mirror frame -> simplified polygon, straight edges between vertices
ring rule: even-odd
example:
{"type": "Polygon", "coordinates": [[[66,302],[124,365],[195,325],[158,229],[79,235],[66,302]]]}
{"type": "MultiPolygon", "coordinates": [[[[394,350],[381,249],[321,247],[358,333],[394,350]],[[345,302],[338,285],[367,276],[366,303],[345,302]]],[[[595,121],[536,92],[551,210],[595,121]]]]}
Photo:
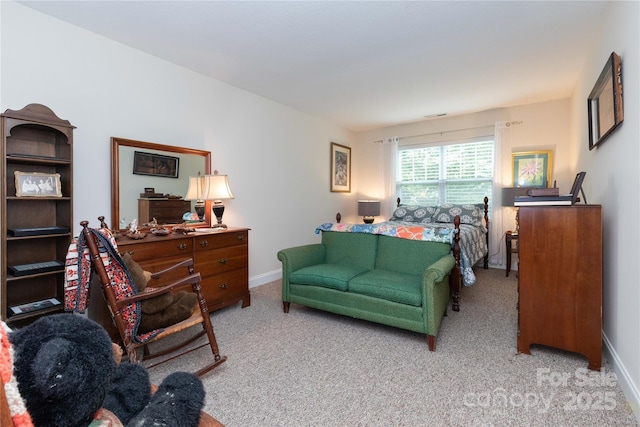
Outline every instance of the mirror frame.
{"type": "MultiPolygon", "coordinates": [[[[111,167],[112,171],[111,180],[112,206],[111,217],[112,229],[116,230],[119,229],[120,217],[120,205],[119,201],[120,193],[119,148],[124,146],[145,149],[149,149],[181,154],[190,154],[198,156],[202,156],[205,162],[205,174],[211,174],[211,160],[212,156],[210,151],[154,143],[127,139],[116,137],[111,137],[111,167]]],[[[206,201],[204,226],[210,225],[211,215],[211,201],[206,201]]]]}

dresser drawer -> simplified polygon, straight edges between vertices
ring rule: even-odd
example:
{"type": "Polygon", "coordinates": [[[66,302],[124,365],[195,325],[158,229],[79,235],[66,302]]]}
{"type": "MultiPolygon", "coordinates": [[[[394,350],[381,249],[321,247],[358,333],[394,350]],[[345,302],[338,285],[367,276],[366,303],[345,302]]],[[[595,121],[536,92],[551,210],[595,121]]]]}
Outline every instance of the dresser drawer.
{"type": "Polygon", "coordinates": [[[180,260],[192,257],[193,243],[193,239],[189,238],[180,238],[163,241],[158,240],[152,244],[133,244],[120,247],[121,253],[130,252],[134,260],[140,263],[147,260],[154,260],[160,258],[172,257],[180,260]]]}
{"type": "Polygon", "coordinates": [[[210,234],[195,237],[194,242],[196,252],[239,245],[248,245],[248,231],[241,231],[239,232],[230,232],[218,234],[210,234]]]}
{"type": "Polygon", "coordinates": [[[209,307],[215,306],[225,301],[236,301],[244,295],[248,294],[248,270],[245,268],[222,274],[208,277],[203,279],[201,283],[203,294],[209,307]]]}
{"type": "Polygon", "coordinates": [[[223,248],[213,250],[196,252],[195,259],[196,270],[204,277],[208,277],[217,274],[223,273],[245,267],[247,266],[248,255],[246,246],[231,246],[233,247],[223,248]]]}

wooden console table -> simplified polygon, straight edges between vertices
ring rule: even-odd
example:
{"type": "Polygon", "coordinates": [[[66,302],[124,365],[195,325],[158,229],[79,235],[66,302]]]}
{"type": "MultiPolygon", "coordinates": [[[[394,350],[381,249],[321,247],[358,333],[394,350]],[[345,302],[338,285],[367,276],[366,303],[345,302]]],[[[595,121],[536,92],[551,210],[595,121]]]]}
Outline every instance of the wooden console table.
{"type": "MultiPolygon", "coordinates": [[[[131,253],[133,259],[140,264],[143,269],[152,272],[160,271],[188,258],[193,258],[195,271],[201,273],[201,288],[210,312],[242,301],[242,309],[250,305],[250,296],[248,281],[248,228],[229,228],[218,231],[197,231],[186,235],[174,233],[168,236],[159,236],[148,234],[145,238],[137,240],[121,237],[117,239],[118,249],[121,254],[131,253]]],[[[111,316],[100,292],[92,292],[89,309],[89,317],[102,325],[114,339],[119,335],[112,324],[111,316]]],[[[178,271],[162,277],[164,281],[171,281],[184,276],[185,271],[178,271]]],[[[149,282],[148,286],[152,287],[162,285],[149,282]]]]}

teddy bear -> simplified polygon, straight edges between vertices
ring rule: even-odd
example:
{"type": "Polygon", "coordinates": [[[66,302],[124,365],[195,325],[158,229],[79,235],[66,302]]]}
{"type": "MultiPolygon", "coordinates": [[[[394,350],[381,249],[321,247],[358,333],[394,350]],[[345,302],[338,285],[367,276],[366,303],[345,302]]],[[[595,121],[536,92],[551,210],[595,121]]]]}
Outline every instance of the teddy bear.
{"type": "Polygon", "coordinates": [[[97,323],[81,315],[65,313],[42,317],[26,327],[11,331],[3,321],[0,327],[0,376],[6,392],[14,425],[44,427],[129,426],[143,427],[156,425],[197,427],[204,402],[205,393],[201,380],[195,375],[184,372],[176,372],[166,377],[152,396],[147,370],[141,365],[127,362],[117,363],[113,345],[107,332],[97,323]]]}
{"type": "MultiPolygon", "coordinates": [[[[182,290],[177,292],[169,292],[150,299],[141,301],[141,311],[140,322],[138,328],[138,332],[142,334],[161,328],[167,327],[190,317],[197,300],[196,294],[182,290]]],[[[123,253],[122,258],[126,266],[130,273],[138,293],[142,292],[146,289],[147,284],[151,277],[151,273],[143,269],[132,257],[129,253],[123,253]]]]}

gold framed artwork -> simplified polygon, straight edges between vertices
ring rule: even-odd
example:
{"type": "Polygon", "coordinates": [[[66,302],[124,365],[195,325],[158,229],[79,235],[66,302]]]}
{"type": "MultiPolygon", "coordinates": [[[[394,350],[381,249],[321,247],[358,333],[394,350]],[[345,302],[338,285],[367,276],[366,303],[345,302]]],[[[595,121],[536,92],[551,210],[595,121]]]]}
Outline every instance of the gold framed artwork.
{"type": "Polygon", "coordinates": [[[513,181],[513,187],[532,187],[545,188],[549,186],[552,181],[552,151],[547,150],[543,151],[533,151],[512,153],[513,181]]]}
{"type": "Polygon", "coordinates": [[[331,142],[331,155],[330,160],[331,168],[330,172],[331,188],[331,192],[350,192],[351,186],[351,148],[349,147],[331,142]]]}
{"type": "Polygon", "coordinates": [[[62,197],[60,174],[56,173],[25,172],[19,171],[15,171],[14,174],[15,178],[16,196],[19,197],[62,197]]]}
{"type": "Polygon", "coordinates": [[[606,139],[622,122],[624,118],[622,87],[621,61],[620,56],[612,52],[588,98],[589,140],[589,149],[591,150],[606,139]]]}

